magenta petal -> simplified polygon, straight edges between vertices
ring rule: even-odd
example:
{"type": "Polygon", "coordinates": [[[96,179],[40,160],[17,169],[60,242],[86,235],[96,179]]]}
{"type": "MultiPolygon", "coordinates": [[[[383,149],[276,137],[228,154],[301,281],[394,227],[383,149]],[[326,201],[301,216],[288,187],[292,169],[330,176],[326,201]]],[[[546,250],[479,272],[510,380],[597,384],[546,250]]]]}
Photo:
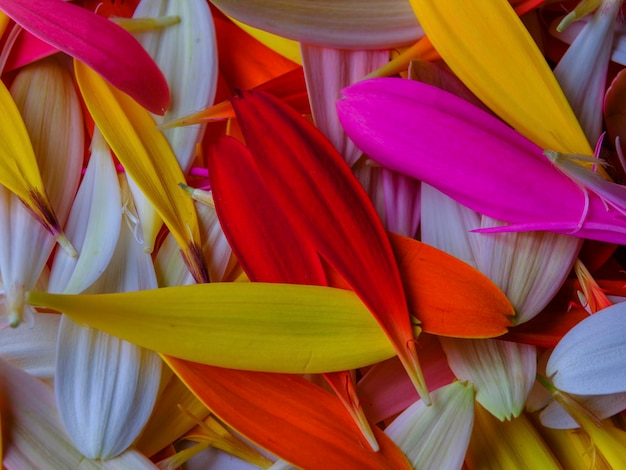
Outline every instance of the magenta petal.
{"type": "Polygon", "coordinates": [[[163,114],[169,105],[170,96],[167,82],[157,65],[132,35],[112,22],[83,8],[62,0],[0,0],[0,9],[26,30],[40,39],[88,65],[113,85],[133,98],[152,113],[163,114]]]}
{"type": "Polygon", "coordinates": [[[585,191],[555,167],[543,154],[543,150],[494,117],[452,94],[426,84],[402,79],[383,78],[359,82],[343,90],[343,97],[337,104],[340,120],[347,133],[363,152],[382,165],[430,184],[467,207],[491,217],[534,230],[545,230],[622,244],[626,243],[626,216],[606,206],[598,195],[590,191],[585,191]]]}

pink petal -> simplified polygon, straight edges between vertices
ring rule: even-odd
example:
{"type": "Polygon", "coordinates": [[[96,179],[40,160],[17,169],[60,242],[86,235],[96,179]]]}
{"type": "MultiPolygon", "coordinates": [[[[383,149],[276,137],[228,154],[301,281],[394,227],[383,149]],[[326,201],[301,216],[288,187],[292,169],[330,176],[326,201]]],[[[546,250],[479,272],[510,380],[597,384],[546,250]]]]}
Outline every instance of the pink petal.
{"type": "Polygon", "coordinates": [[[347,133],[364,152],[382,165],[424,181],[471,209],[494,218],[512,223],[525,230],[544,230],[622,244],[626,242],[626,216],[619,211],[607,207],[598,195],[590,191],[583,192],[580,186],[557,169],[543,154],[543,150],[497,119],[454,95],[425,84],[401,79],[385,78],[362,81],[343,90],[344,98],[337,103],[340,120],[347,133]]]}
{"type": "Polygon", "coordinates": [[[155,63],[132,35],[110,21],[85,9],[61,0],[0,0],[0,9],[33,35],[86,64],[92,68],[113,85],[131,96],[140,104],[155,114],[163,114],[168,107],[170,98],[168,86],[163,75],[155,63]]]}

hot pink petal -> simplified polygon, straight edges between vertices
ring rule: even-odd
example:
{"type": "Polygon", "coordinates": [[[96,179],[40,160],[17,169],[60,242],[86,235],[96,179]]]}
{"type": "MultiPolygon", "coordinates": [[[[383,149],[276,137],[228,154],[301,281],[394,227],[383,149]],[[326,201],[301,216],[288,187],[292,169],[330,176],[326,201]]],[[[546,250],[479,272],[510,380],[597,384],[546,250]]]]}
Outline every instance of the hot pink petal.
{"type": "Polygon", "coordinates": [[[385,78],[360,82],[345,89],[337,105],[341,122],[347,133],[364,152],[382,165],[424,181],[471,209],[494,218],[512,223],[517,230],[543,230],[622,244],[626,242],[626,215],[605,203],[595,192],[585,190],[553,165],[540,148],[497,119],[454,95],[428,85],[401,79],[385,78]]]}

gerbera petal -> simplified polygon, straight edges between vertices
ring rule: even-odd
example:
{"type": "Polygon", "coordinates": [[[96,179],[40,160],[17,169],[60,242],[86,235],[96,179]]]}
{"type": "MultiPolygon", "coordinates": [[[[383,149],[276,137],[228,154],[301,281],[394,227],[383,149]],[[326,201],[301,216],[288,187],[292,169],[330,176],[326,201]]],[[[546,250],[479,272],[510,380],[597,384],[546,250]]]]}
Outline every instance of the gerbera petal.
{"type": "MultiPolygon", "coordinates": [[[[373,207],[364,191],[332,144],[316,129],[297,112],[269,94],[252,91],[232,101],[244,136],[266,186],[299,233],[306,233],[309,241],[326,261],[346,280],[369,308],[389,337],[420,394],[427,396],[416,355],[414,340],[401,279],[387,235],[373,207]],[[276,126],[280,126],[280,133],[276,133],[276,126]]],[[[223,158],[228,158],[232,151],[238,151],[233,139],[223,139],[223,158]]]]}
{"type": "Polygon", "coordinates": [[[52,292],[80,293],[95,281],[104,271],[110,260],[118,240],[122,221],[121,200],[118,179],[110,150],[96,127],[92,141],[90,159],[70,214],[66,229],[68,235],[78,252],[78,258],[71,257],[61,252],[57,253],[52,264],[48,290],[52,292]]]}
{"type": "Polygon", "coordinates": [[[359,436],[358,429],[334,395],[298,376],[241,371],[211,367],[167,357],[167,362],[179,376],[194,392],[219,418],[254,442],[283,459],[303,468],[387,468],[402,469],[410,467],[403,454],[381,431],[374,427],[376,437],[381,446],[380,452],[372,452],[359,436]],[[274,439],[276,435],[289,436],[289,439],[274,439]],[[267,406],[270,402],[277,406],[267,406]]]}
{"type": "Polygon", "coordinates": [[[474,391],[472,386],[458,381],[440,388],[431,394],[433,402],[431,406],[426,406],[422,400],[416,402],[404,411],[385,429],[385,433],[403,450],[415,468],[432,468],[451,469],[462,468],[473,425],[474,411],[474,391]]]}
{"type": "MultiPolygon", "coordinates": [[[[137,39],[144,47],[162,71],[170,88],[172,103],[163,117],[155,116],[157,125],[166,120],[188,114],[212,105],[216,93],[218,69],[217,60],[217,48],[212,16],[208,4],[204,2],[149,1],[139,1],[133,18],[165,16],[174,16],[180,19],[179,23],[161,30],[136,34],[137,39]]],[[[184,173],[188,173],[196,153],[196,146],[204,134],[205,125],[196,125],[183,128],[171,128],[163,131],[184,173]]]]}
{"type": "Polygon", "coordinates": [[[331,0],[301,1],[291,1],[279,0],[265,1],[257,0],[244,3],[230,0],[218,0],[213,2],[217,7],[228,15],[244,23],[303,43],[340,49],[388,49],[413,42],[424,35],[407,2],[400,0],[375,0],[357,1],[351,0],[335,1],[331,0]]]}
{"type": "Polygon", "coordinates": [[[61,295],[38,292],[30,292],[30,301],[33,305],[49,307],[63,312],[78,322],[87,324],[152,350],[194,361],[242,369],[297,373],[315,373],[354,369],[392,357],[394,348],[366,308],[352,292],[324,287],[257,283],[213,283],[127,293],[92,295],[61,295]]]}
{"type": "Polygon", "coordinates": [[[102,17],[76,5],[60,0],[0,0],[0,9],[28,31],[80,61],[88,65],[113,85],[133,97],[140,104],[156,114],[163,114],[169,105],[169,90],[165,79],[159,68],[134,38],[120,27],[102,17]]]}
{"type": "MultiPolygon", "coordinates": [[[[587,192],[551,165],[541,149],[492,116],[453,95],[431,86],[407,80],[389,78],[363,81],[344,90],[344,98],[338,101],[340,120],[347,133],[367,155],[383,165],[412,176],[430,184],[462,204],[490,217],[515,224],[499,230],[543,230],[613,242],[625,242],[626,216],[618,210],[608,211],[601,197],[592,192],[587,192]],[[450,129],[454,129],[455,138],[451,138],[450,129]],[[480,184],[481,191],[475,191],[476,184],[480,184]],[[546,186],[552,188],[549,195],[545,190],[546,186]]],[[[612,186],[610,191],[620,191],[612,186]]]]}
{"type": "Polygon", "coordinates": [[[339,123],[335,103],[339,97],[342,89],[359,80],[388,61],[390,52],[383,50],[357,50],[353,51],[307,45],[303,44],[302,49],[303,66],[312,113],[316,127],[328,138],[350,166],[353,166],[362,153],[345,134],[339,123]]]}
{"type": "Polygon", "coordinates": [[[0,138],[0,183],[7,188],[24,202],[46,229],[60,241],[65,240],[60,224],[48,198],[27,129],[16,105],[8,90],[4,84],[0,84],[0,124],[2,131],[0,138]]]}
{"type": "MultiPolygon", "coordinates": [[[[174,235],[182,250],[194,278],[200,283],[209,279],[200,254],[200,235],[197,217],[193,203],[178,186],[185,178],[169,144],[161,132],[156,129],[154,121],[147,112],[127,96],[112,88],[92,70],[75,60],[74,64],[77,80],[87,106],[103,135],[133,180],[154,206],[165,223],[174,235]]],[[[151,221],[142,224],[145,240],[145,249],[151,252],[159,227],[152,216],[147,218],[151,221]]]]}
{"type": "Polygon", "coordinates": [[[500,420],[510,419],[519,416],[523,409],[535,379],[536,367],[536,347],[496,340],[466,340],[442,338],[440,340],[451,368],[458,379],[473,383],[476,393],[476,400],[485,408],[500,420]]]}
{"type": "Polygon", "coordinates": [[[626,341],[621,332],[626,322],[626,303],[618,303],[586,318],[571,329],[561,340],[552,353],[546,367],[546,372],[557,388],[566,392],[581,395],[593,395],[626,392],[626,375],[615,372],[622,369],[622,365],[626,354],[626,341]]]}
{"type": "Polygon", "coordinates": [[[591,154],[591,149],[579,124],[553,74],[533,39],[507,0],[500,0],[480,5],[459,0],[443,3],[426,0],[410,0],[412,5],[429,38],[446,63],[480,100],[514,128],[541,147],[561,150],[567,148],[569,153],[591,154]],[[477,21],[467,21],[472,17],[477,21]],[[495,42],[499,47],[492,47],[495,42]],[[519,52],[511,55],[511,51],[519,52]]]}

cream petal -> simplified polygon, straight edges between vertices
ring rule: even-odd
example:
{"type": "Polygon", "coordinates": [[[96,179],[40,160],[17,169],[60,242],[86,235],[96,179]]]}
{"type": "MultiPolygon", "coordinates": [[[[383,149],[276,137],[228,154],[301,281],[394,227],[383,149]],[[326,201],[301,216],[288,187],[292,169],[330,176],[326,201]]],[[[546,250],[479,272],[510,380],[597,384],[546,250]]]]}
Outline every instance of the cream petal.
{"type": "Polygon", "coordinates": [[[458,469],[462,468],[473,425],[474,413],[474,391],[472,386],[456,381],[431,393],[432,405],[427,407],[421,399],[402,412],[384,431],[401,449],[415,468],[427,468],[458,469]]]}
{"type": "Polygon", "coordinates": [[[519,416],[523,409],[535,379],[536,369],[536,347],[497,340],[465,340],[441,337],[440,341],[448,359],[450,367],[458,379],[469,382],[474,385],[476,392],[476,400],[497,418],[503,420],[519,416]]]}
{"type": "Polygon", "coordinates": [[[120,191],[116,171],[109,148],[96,127],[93,136],[90,159],[81,185],[75,199],[65,231],[66,235],[72,242],[78,253],[78,258],[73,258],[63,251],[59,251],[54,258],[50,276],[48,291],[59,293],[80,293],[92,284],[104,271],[110,261],[117,243],[121,225],[122,215],[120,191]]]}

